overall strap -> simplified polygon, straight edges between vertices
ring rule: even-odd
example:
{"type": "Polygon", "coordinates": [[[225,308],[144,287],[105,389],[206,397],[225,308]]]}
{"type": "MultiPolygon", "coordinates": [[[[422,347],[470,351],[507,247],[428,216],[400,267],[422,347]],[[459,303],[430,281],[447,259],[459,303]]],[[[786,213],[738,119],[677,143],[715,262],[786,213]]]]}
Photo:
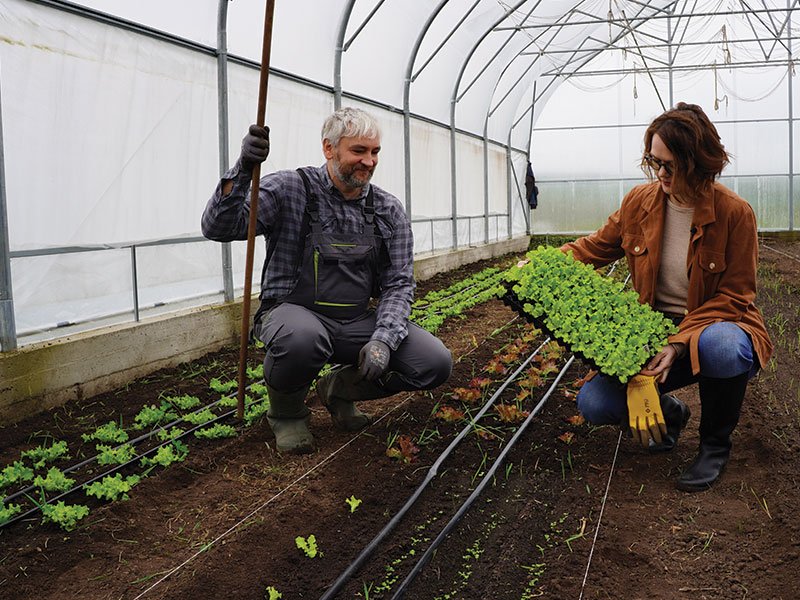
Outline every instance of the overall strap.
{"type": "Polygon", "coordinates": [[[374,195],[373,186],[370,184],[364,208],[364,212],[366,223],[373,229],[374,235],[380,237],[380,232],[375,221],[374,195]]]}
{"type": "Polygon", "coordinates": [[[310,224],[315,233],[320,232],[319,205],[319,201],[316,194],[312,188],[308,176],[302,167],[295,169],[302,179],[306,195],[306,205],[300,233],[300,253],[302,254],[306,236],[307,236],[310,224]]]}

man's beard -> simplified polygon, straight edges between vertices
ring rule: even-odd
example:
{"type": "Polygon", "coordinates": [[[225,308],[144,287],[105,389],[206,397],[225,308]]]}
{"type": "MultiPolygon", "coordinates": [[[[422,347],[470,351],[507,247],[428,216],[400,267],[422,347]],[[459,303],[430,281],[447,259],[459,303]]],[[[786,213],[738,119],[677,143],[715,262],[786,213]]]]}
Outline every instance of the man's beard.
{"type": "Polygon", "coordinates": [[[333,170],[336,177],[349,188],[362,188],[368,184],[372,176],[372,172],[366,169],[361,169],[367,176],[365,181],[355,178],[355,172],[356,170],[354,166],[347,174],[342,171],[341,164],[337,157],[333,159],[333,170]]]}

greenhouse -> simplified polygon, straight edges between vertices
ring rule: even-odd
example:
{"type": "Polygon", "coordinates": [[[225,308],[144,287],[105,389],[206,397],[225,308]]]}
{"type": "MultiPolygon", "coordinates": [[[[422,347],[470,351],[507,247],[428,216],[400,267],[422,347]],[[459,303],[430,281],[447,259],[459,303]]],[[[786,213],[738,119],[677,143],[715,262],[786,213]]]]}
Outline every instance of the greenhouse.
{"type": "MultiPolygon", "coordinates": [[[[244,0],[234,1],[0,0],[0,557],[0,598],[357,598],[599,598],[628,596],[635,577],[648,597],[789,598],[800,554],[800,528],[795,524],[800,389],[793,373],[800,355],[799,319],[800,111],[794,56],[800,47],[800,3],[793,0],[244,0]],[[310,419],[314,453],[287,458],[275,422],[279,396],[265,371],[280,329],[259,339],[259,306],[284,234],[208,235],[209,210],[229,192],[226,183],[255,167],[245,160],[251,123],[269,126],[268,154],[254,178],[318,167],[344,195],[323,127],[332,113],[348,107],[365,111],[377,124],[380,155],[371,185],[357,186],[368,212],[389,197],[408,224],[410,298],[405,318],[453,357],[449,379],[423,373],[444,367],[429,340],[421,359],[408,365],[416,384],[369,396],[370,414],[338,414],[322,385],[335,351],[305,397],[303,418],[310,419]],[[636,287],[645,261],[660,254],[620,225],[621,246],[610,251],[602,238],[622,219],[633,192],[649,182],[667,198],[673,171],[685,165],[676,151],[661,155],[650,124],[681,102],[700,106],[719,134],[727,159],[708,179],[738,199],[756,228],[751,241],[732,223],[724,252],[699,253],[696,269],[727,299],[714,320],[739,324],[753,365],[722,463],[700,495],[674,491],[712,419],[703,393],[699,334],[678,326],[692,311],[692,291],[654,274],[653,288],[681,294],[682,302],[653,299],[636,287]],[[625,383],[676,343],[675,361],[686,356],[692,385],[678,391],[681,412],[670,453],[636,447],[615,424],[587,422],[575,400],[596,371],[625,383]],[[586,290],[631,299],[632,308],[615,299],[598,329],[574,333],[601,301],[586,290]],[[752,278],[752,290],[728,289],[726,274],[752,278]],[[646,326],[608,324],[641,312],[646,326]],[[637,358],[615,371],[608,364],[627,351],[637,358]],[[581,284],[563,283],[580,269],[581,284]]],[[[376,224],[378,272],[399,259],[378,254],[402,238],[401,226],[387,234],[376,224]]],[[[368,281],[380,319],[387,283],[368,281]]],[[[377,339],[393,358],[402,340],[377,339]]],[[[295,276],[313,251],[301,244],[295,276]]],[[[276,305],[265,290],[263,309],[276,305]]]]}

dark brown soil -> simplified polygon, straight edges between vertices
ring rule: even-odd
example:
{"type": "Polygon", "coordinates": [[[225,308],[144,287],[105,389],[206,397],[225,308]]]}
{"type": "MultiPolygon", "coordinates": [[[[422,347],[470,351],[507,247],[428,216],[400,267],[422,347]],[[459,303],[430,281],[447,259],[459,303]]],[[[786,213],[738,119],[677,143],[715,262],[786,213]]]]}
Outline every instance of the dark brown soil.
{"type": "MultiPolygon", "coordinates": [[[[695,387],[678,392],[694,412],[675,452],[650,456],[614,428],[572,424],[575,382],[588,371],[575,362],[475,502],[406,591],[405,599],[524,599],[528,598],[797,599],[800,564],[800,439],[800,360],[800,242],[769,240],[762,243],[759,300],[777,349],[773,360],[749,387],[730,463],[721,481],[707,493],[685,494],[674,489],[674,480],[694,456],[700,407],[695,387]]],[[[220,441],[191,441],[188,459],[144,479],[124,502],[100,503],[79,494],[68,501],[88,504],[93,511],[69,534],[34,517],[0,530],[0,597],[9,599],[268,598],[267,586],[275,586],[284,599],[319,598],[393,516],[427,475],[432,464],[463,427],[431,416],[442,404],[465,408],[451,397],[454,389],[481,375],[488,362],[524,334],[527,327],[502,302],[492,300],[445,324],[439,333],[457,360],[451,380],[433,392],[400,395],[367,405],[379,420],[358,436],[335,430],[313,393],[309,399],[318,452],[304,457],[279,456],[265,421],[243,430],[238,437],[220,441]],[[408,434],[420,450],[408,465],[386,456],[390,438],[408,434]],[[321,554],[309,559],[295,546],[295,537],[314,535],[321,554]],[[361,498],[362,504],[351,514],[345,498],[361,498]]],[[[443,464],[417,502],[336,598],[389,598],[489,468],[514,431],[491,411],[481,420],[496,436],[489,440],[470,433],[443,464]]],[[[160,372],[118,391],[82,401],[5,428],[0,434],[0,466],[17,459],[21,451],[53,438],[68,441],[73,455],[94,451],[79,435],[120,416],[127,424],[144,404],[158,404],[160,393],[193,393],[208,401],[217,396],[207,388],[211,376],[235,377],[238,349],[229,348],[177,369],[160,372]]],[[[488,265],[482,262],[422,283],[417,294],[444,287],[488,265]]],[[[553,376],[525,402],[529,411],[552,384],[553,376]]],[[[500,398],[511,401],[520,388],[512,385],[500,398]]]]}

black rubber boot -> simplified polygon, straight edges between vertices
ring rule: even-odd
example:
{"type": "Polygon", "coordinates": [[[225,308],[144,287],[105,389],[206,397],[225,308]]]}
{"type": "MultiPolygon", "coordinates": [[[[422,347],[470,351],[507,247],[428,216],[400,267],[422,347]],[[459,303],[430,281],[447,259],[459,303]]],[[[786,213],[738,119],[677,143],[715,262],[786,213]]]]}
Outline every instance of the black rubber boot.
{"type": "Polygon", "coordinates": [[[707,490],[718,480],[728,461],[732,444],[731,435],[738,423],[749,374],[745,373],[736,377],[725,379],[719,379],[700,376],[699,385],[701,403],[700,438],[699,454],[678,479],[676,486],[680,491],[695,492],[707,490]]]}
{"type": "Polygon", "coordinates": [[[668,394],[662,394],[660,397],[660,403],[667,428],[667,434],[663,438],[662,443],[656,443],[651,440],[649,451],[653,453],[667,452],[673,450],[677,443],[680,433],[685,427],[691,415],[689,407],[683,402],[675,396],[668,394]]]}
{"type": "Polygon", "coordinates": [[[352,366],[339,366],[316,382],[316,389],[322,403],[329,412],[334,423],[339,429],[352,432],[361,430],[372,422],[372,416],[361,412],[355,405],[355,401],[377,399],[392,395],[375,383],[364,380],[357,381],[358,377],[358,370],[352,366]]]}
{"type": "Polygon", "coordinates": [[[267,385],[270,404],[267,419],[275,436],[277,449],[282,452],[286,452],[294,454],[305,454],[314,451],[314,441],[308,426],[310,411],[305,404],[305,398],[310,386],[306,386],[291,392],[281,392],[267,385]]]}

